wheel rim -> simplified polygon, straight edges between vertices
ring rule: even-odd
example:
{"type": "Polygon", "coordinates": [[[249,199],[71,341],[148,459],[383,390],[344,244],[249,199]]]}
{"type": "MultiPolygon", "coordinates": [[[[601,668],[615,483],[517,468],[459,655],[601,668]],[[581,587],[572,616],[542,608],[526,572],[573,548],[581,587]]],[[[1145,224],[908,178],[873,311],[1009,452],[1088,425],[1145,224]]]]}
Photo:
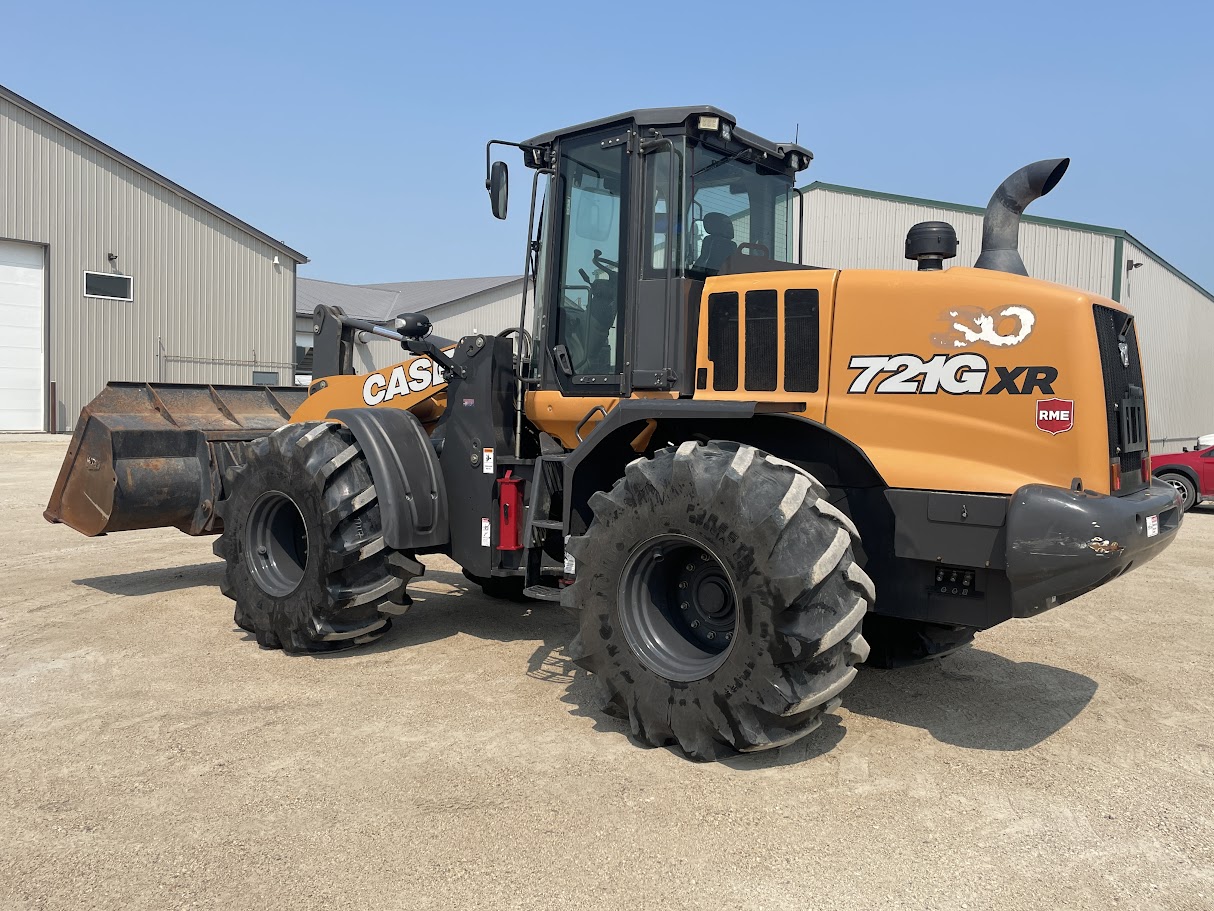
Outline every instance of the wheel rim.
{"type": "Polygon", "coordinates": [[[692,539],[681,535],[661,535],[643,542],[632,552],[621,575],[617,602],[622,631],[637,658],[649,669],[672,681],[700,680],[722,666],[733,644],[737,626],[736,589],[724,565],[712,551],[692,539]]]}
{"type": "Polygon", "coordinates": [[[282,597],[290,594],[301,584],[307,565],[308,539],[306,525],[301,511],[296,502],[280,491],[268,491],[259,497],[252,507],[246,526],[246,564],[252,577],[262,590],[271,596],[282,597]]]}
{"type": "Polygon", "coordinates": [[[1180,495],[1183,502],[1187,502],[1189,494],[1187,487],[1184,481],[1174,476],[1171,476],[1165,479],[1180,495]]]}

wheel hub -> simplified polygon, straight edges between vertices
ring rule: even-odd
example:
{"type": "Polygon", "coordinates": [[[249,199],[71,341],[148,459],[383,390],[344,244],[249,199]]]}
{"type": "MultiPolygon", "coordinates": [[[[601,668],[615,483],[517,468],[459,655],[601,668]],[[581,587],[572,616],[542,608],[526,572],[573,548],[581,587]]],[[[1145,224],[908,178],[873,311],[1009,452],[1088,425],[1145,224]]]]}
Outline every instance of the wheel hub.
{"type": "Polygon", "coordinates": [[[703,678],[723,664],[736,630],[737,618],[735,588],[722,562],[699,543],[683,535],[661,535],[644,542],[633,551],[621,575],[617,602],[622,629],[636,656],[651,670],[671,680],[688,681],[703,678]]]}
{"type": "Polygon", "coordinates": [[[245,562],[251,576],[262,590],[273,597],[284,597],[292,593],[302,582],[308,561],[308,542],[307,527],[300,509],[293,499],[279,491],[267,491],[256,500],[248,516],[245,531],[245,562]]]}

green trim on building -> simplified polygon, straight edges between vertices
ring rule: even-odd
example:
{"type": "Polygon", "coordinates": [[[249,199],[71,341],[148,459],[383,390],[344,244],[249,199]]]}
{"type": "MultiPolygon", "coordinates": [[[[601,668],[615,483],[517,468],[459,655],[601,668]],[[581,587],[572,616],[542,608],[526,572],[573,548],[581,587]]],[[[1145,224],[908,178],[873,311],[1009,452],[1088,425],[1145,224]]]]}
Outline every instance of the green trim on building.
{"type": "MultiPolygon", "coordinates": [[[[1120,303],[1125,271],[1124,244],[1128,240],[1143,251],[1167,270],[1214,303],[1214,294],[1207,290],[1133,236],[1123,229],[1072,221],[1028,215],[1023,215],[1022,222],[1065,228],[1114,237],[1114,255],[1111,298],[1120,303]]],[[[943,209],[963,213],[981,215],[985,213],[985,208],[918,197],[895,194],[816,181],[800,189],[806,193],[820,189],[854,196],[943,209]]]]}
{"type": "Polygon", "coordinates": [[[1115,237],[1113,260],[1112,288],[1111,295],[1112,299],[1117,302],[1121,302],[1123,276],[1124,272],[1124,246],[1125,240],[1124,236],[1115,237]]]}

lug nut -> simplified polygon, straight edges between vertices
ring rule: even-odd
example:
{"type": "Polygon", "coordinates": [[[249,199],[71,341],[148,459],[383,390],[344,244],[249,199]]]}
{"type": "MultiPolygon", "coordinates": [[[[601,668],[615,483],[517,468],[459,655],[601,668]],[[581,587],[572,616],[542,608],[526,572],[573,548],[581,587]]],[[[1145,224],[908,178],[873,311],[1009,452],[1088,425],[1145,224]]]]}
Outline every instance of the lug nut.
{"type": "Polygon", "coordinates": [[[727,641],[731,641],[732,639],[732,632],[726,632],[725,637],[727,641]]]}
{"type": "Polygon", "coordinates": [[[708,554],[702,552],[701,555],[701,560],[706,561],[710,559],[708,554]]]}
{"type": "Polygon", "coordinates": [[[689,603],[685,601],[680,604],[680,609],[685,610],[689,609],[689,603]]]}
{"type": "Polygon", "coordinates": [[[686,570],[690,572],[694,571],[695,568],[693,564],[689,563],[686,567],[686,570]]]}
{"type": "Polygon", "coordinates": [[[714,631],[708,631],[707,634],[707,638],[711,640],[711,639],[715,639],[715,635],[716,635],[714,631]]]}
{"type": "Polygon", "coordinates": [[[688,584],[685,580],[679,582],[679,586],[677,586],[681,589],[686,589],[688,585],[688,584]]]}
{"type": "Polygon", "coordinates": [[[694,628],[698,628],[700,624],[698,620],[693,620],[690,625],[694,630],[694,628]]]}
{"type": "Polygon", "coordinates": [[[264,556],[268,553],[267,547],[263,545],[258,547],[257,551],[259,555],[264,556]]]}

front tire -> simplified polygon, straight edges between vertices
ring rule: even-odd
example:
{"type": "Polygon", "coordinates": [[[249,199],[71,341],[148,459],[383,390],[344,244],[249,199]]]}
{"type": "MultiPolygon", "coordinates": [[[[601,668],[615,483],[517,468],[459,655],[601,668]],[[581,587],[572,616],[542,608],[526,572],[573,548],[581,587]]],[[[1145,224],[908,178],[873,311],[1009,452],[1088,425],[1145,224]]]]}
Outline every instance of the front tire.
{"type": "Polygon", "coordinates": [[[389,629],[391,619],[379,610],[389,602],[408,605],[403,586],[423,569],[412,557],[386,549],[378,500],[365,456],[347,428],[330,422],[290,424],[244,446],[244,461],[225,474],[225,497],[216,508],[225,525],[213,551],[227,561],[221,591],[236,602],[234,618],[237,625],[254,635],[260,646],[296,652],[337,650],[371,642],[389,629]]]}
{"type": "Polygon", "coordinates": [[[1173,472],[1164,472],[1156,476],[1171,485],[1182,497],[1182,512],[1189,512],[1197,503],[1199,498],[1196,487],[1187,476],[1173,472]]]}
{"type": "Polygon", "coordinates": [[[727,442],[692,442],[632,462],[611,490],[591,497],[594,519],[585,535],[571,539],[569,549],[577,561],[576,578],[562,600],[580,613],[580,632],[570,649],[574,662],[601,677],[609,696],[608,710],[628,718],[634,737],[653,746],[676,744],[691,758],[703,761],[782,746],[816,730],[869,652],[860,627],[874,596],[872,583],[854,561],[852,549],[858,538],[853,524],[824,498],[825,489],[804,470],[748,446],[727,442]]]}

